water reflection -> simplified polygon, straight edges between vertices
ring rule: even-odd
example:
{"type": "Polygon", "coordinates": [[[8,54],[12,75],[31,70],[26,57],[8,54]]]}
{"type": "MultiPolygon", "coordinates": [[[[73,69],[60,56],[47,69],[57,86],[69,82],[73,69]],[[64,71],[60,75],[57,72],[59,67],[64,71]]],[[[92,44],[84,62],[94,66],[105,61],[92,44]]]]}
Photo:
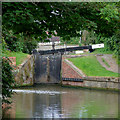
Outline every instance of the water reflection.
{"type": "Polygon", "coordinates": [[[25,89],[13,90],[17,93],[12,97],[13,101],[12,108],[10,112],[11,117],[14,118],[14,117],[17,118],[117,118],[118,114],[118,94],[113,92],[97,91],[81,89],[65,88],[58,86],[40,86],[38,87],[37,87],[25,89]]]}
{"type": "Polygon", "coordinates": [[[50,95],[51,94],[41,95],[34,94],[33,99],[34,106],[33,109],[34,110],[33,115],[34,118],[39,118],[37,117],[46,118],[58,118],[62,116],[60,116],[61,114],[61,105],[60,96],[61,98],[60,94],[50,95]]]}

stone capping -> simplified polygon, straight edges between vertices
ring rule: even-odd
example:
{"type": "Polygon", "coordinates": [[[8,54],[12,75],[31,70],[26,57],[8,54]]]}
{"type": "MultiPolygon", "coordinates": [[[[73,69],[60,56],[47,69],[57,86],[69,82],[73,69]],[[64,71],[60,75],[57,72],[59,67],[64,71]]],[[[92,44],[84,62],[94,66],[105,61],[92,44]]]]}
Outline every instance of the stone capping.
{"type": "Polygon", "coordinates": [[[85,54],[81,54],[79,55],[64,55],[64,58],[74,58],[78,57],[91,56],[103,56],[103,54],[87,54],[83,55],[85,54]]]}
{"type": "Polygon", "coordinates": [[[83,77],[83,80],[90,81],[104,82],[109,82],[120,83],[120,78],[118,77],[106,77],[98,76],[100,77],[96,76],[90,76],[88,77],[83,77]]]}
{"type": "Polygon", "coordinates": [[[76,67],[73,63],[66,59],[63,60],[75,71],[81,76],[84,77],[86,76],[81,70],[76,67]]]}
{"type": "Polygon", "coordinates": [[[95,54],[90,54],[86,55],[82,54],[84,55],[81,54],[79,55],[64,55],[65,58],[73,58],[80,57],[89,56],[93,56],[94,55],[95,57],[95,54]]]}

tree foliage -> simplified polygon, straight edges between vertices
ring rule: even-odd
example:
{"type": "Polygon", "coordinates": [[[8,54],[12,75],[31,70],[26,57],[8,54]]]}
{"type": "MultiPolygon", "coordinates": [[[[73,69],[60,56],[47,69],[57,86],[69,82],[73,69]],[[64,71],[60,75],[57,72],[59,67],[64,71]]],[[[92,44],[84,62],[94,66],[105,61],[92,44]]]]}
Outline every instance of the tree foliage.
{"type": "Polygon", "coordinates": [[[119,13],[117,5],[113,3],[90,3],[86,2],[80,3],[69,3],[60,2],[62,3],[57,3],[45,2],[47,3],[39,2],[35,3],[33,2],[29,3],[29,2],[12,3],[8,2],[10,3],[3,3],[3,26],[5,25],[8,29],[12,29],[15,33],[19,33],[22,32],[27,35],[42,36],[43,38],[47,36],[46,35],[45,31],[47,30],[52,32],[52,31],[56,30],[59,36],[63,37],[67,35],[74,37],[75,36],[80,34],[76,33],[82,29],[93,30],[97,32],[95,33],[103,33],[107,35],[112,35],[114,32],[116,28],[115,24],[119,21],[119,13]],[[113,27],[115,28],[113,29],[109,29],[113,27]]]}
{"type": "MultiPolygon", "coordinates": [[[[17,35],[21,33],[26,41],[25,44],[29,41],[30,45],[31,44],[31,40],[33,40],[33,38],[41,40],[43,40],[47,37],[51,37],[51,34],[54,34],[54,30],[58,31],[57,32],[57,35],[63,38],[63,40],[68,40],[72,37],[80,36],[79,31],[84,30],[91,32],[91,31],[96,32],[94,33],[103,37],[110,37],[114,36],[118,36],[118,35],[120,31],[119,25],[120,27],[120,3],[99,2],[75,2],[77,3],[71,2],[59,2],[61,3],[55,2],[17,2],[19,3],[15,2],[9,3],[11,2],[5,3],[4,2],[2,6],[3,8],[3,32],[7,30],[7,31],[11,31],[11,29],[14,34],[14,37],[10,37],[7,39],[8,35],[6,33],[4,34],[3,35],[8,44],[11,42],[16,44],[12,44],[14,50],[14,45],[18,45],[15,39],[17,35]],[[46,31],[49,31],[50,35],[46,35],[46,31]]],[[[119,41],[118,38],[119,37],[115,37],[118,39],[116,41],[119,41]]],[[[93,40],[94,42],[95,44],[95,40],[93,40]]],[[[25,47],[24,52],[26,48],[25,47]]]]}
{"type": "Polygon", "coordinates": [[[11,102],[7,99],[11,97],[12,93],[12,85],[14,84],[14,80],[12,72],[12,68],[9,63],[10,63],[10,60],[7,58],[2,58],[2,103],[9,103],[11,102]]]}

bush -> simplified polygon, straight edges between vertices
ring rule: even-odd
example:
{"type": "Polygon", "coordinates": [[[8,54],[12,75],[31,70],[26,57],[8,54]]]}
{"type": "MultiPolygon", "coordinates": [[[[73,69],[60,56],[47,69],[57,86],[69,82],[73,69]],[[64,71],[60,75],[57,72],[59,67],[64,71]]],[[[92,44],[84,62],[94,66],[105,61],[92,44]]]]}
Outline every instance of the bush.
{"type": "Polygon", "coordinates": [[[72,37],[69,39],[65,39],[65,40],[61,37],[60,39],[62,43],[64,43],[74,45],[79,45],[80,39],[80,37],[72,37]]]}
{"type": "Polygon", "coordinates": [[[33,49],[35,49],[37,46],[37,42],[33,37],[32,40],[25,40],[24,43],[22,52],[26,53],[31,54],[33,49]]]}
{"type": "Polygon", "coordinates": [[[86,40],[84,42],[83,40],[83,44],[87,45],[91,44],[95,44],[99,41],[95,38],[97,38],[96,33],[95,35],[94,31],[90,31],[92,32],[88,32],[86,35],[86,40]]]}
{"type": "Polygon", "coordinates": [[[12,72],[12,68],[9,63],[10,63],[10,60],[7,58],[2,58],[2,103],[12,103],[7,99],[10,98],[11,98],[12,92],[12,86],[14,83],[14,78],[12,72]]]}
{"type": "Polygon", "coordinates": [[[3,34],[4,42],[6,45],[5,47],[4,45],[3,43],[3,48],[6,47],[8,49],[11,51],[18,52],[22,52],[31,54],[31,51],[36,48],[37,44],[37,41],[34,37],[30,36],[24,36],[24,34],[23,33],[15,34],[12,30],[8,31],[4,28],[3,30],[3,34]]]}
{"type": "Polygon", "coordinates": [[[92,31],[90,32],[86,35],[86,40],[82,40],[82,43],[86,45],[95,44],[97,44],[104,43],[104,47],[105,45],[104,49],[101,49],[105,51],[105,52],[109,51],[113,51],[113,54],[116,55],[120,55],[119,49],[120,51],[120,40],[119,35],[120,37],[120,32],[116,32],[116,34],[111,37],[104,37],[100,35],[98,35],[93,31],[92,31]]]}
{"type": "Polygon", "coordinates": [[[6,43],[4,39],[4,37],[2,37],[2,52],[6,51],[7,47],[8,48],[6,43]]]}

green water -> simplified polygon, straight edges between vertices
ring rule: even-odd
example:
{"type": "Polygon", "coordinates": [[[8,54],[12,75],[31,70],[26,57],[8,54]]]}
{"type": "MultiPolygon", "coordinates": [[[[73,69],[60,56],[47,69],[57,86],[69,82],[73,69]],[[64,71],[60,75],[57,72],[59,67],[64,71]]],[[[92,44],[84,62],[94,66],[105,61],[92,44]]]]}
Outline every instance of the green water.
{"type": "Polygon", "coordinates": [[[117,118],[118,116],[118,93],[109,91],[100,91],[81,89],[69,88],[58,86],[52,86],[48,85],[50,86],[39,86],[21,89],[14,89],[14,92],[16,92],[12,98],[13,102],[12,107],[9,112],[11,118],[117,118]]]}

